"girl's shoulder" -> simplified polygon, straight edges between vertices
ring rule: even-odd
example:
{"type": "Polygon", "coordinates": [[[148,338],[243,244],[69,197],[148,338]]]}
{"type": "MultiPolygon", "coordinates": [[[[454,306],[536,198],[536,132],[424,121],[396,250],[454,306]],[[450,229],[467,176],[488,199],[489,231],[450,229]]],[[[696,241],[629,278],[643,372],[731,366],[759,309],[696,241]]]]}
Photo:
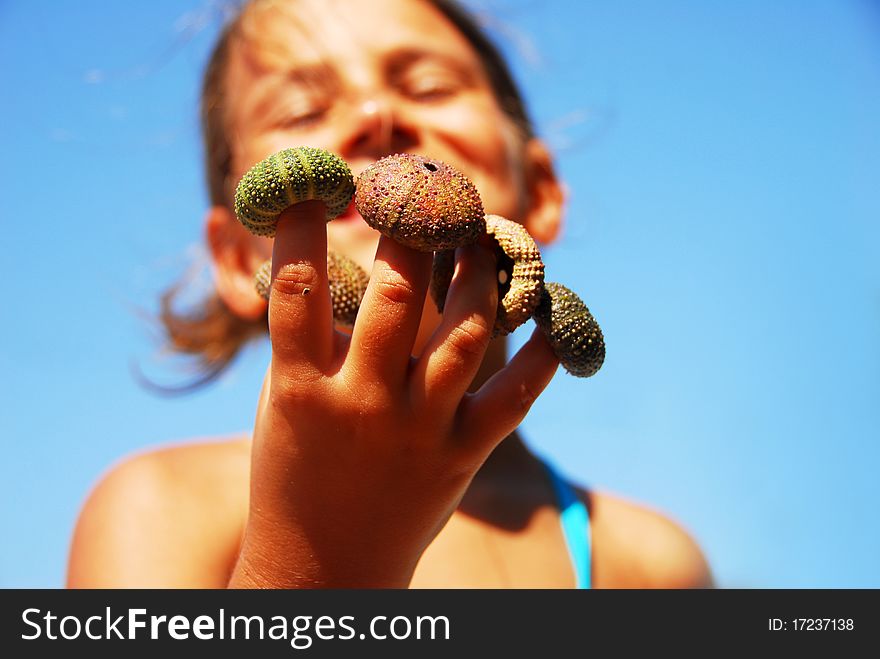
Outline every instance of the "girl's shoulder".
{"type": "Polygon", "coordinates": [[[609,492],[579,490],[580,495],[588,507],[591,523],[594,583],[596,587],[625,588],[703,588],[714,586],[708,563],[695,540],[683,526],[666,515],[648,506],[609,492]]]}
{"type": "Polygon", "coordinates": [[[75,587],[142,587],[192,585],[206,587],[223,587],[217,577],[228,573],[236,554],[247,509],[250,444],[249,438],[238,436],[233,438],[203,439],[154,449],[127,457],[109,469],[92,489],[81,510],[73,536],[68,569],[68,585],[75,587]]]}

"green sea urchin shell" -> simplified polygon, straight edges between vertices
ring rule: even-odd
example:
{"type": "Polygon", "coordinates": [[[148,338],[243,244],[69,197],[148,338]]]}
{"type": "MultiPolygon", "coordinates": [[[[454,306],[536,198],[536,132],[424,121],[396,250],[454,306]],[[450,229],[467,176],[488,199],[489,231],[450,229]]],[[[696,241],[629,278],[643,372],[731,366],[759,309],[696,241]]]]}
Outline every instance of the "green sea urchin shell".
{"type": "MultiPolygon", "coordinates": [[[[331,300],[334,319],[340,324],[351,328],[354,324],[361,300],[368,285],[369,277],[360,266],[351,259],[331,250],[328,254],[327,266],[331,300]]],[[[268,301],[271,288],[271,273],[272,265],[271,260],[267,260],[261,265],[254,278],[256,291],[268,301]]]]}
{"type": "Polygon", "coordinates": [[[438,251],[451,249],[473,243],[485,232],[484,212],[479,194],[468,178],[446,163],[410,154],[397,154],[379,160],[362,172],[356,183],[355,203],[360,214],[369,225],[398,242],[421,251],[438,251]]]}
{"type": "Polygon", "coordinates": [[[302,201],[315,200],[323,201],[327,207],[327,220],[333,219],[345,211],[354,192],[354,183],[349,167],[339,156],[320,149],[309,147],[297,147],[278,152],[256,164],[242,178],[235,191],[234,209],[238,220],[253,234],[274,237],[278,216],[287,208],[302,201]]]}
{"type": "Polygon", "coordinates": [[[534,317],[566,371],[577,377],[589,377],[595,374],[602,366],[605,356],[605,346],[603,334],[597,322],[581,299],[569,289],[559,283],[545,282],[542,296],[534,317]]]}
{"type": "MultiPolygon", "coordinates": [[[[498,247],[498,274],[499,304],[493,332],[494,336],[502,336],[511,333],[531,317],[540,300],[544,278],[544,265],[537,245],[523,225],[497,215],[486,215],[486,233],[492,236],[498,247]]],[[[438,309],[442,312],[454,268],[454,251],[435,253],[430,290],[438,309]]]]}

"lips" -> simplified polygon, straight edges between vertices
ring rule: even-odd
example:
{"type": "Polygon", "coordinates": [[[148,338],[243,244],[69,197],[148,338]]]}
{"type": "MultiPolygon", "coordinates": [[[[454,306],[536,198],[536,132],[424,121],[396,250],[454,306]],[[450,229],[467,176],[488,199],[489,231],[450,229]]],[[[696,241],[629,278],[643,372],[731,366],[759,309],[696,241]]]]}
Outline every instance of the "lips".
{"type": "Polygon", "coordinates": [[[352,198],[344,213],[333,220],[339,222],[354,222],[359,221],[363,222],[363,220],[356,208],[354,198],[352,198]]]}
{"type": "Polygon", "coordinates": [[[369,226],[356,209],[354,198],[353,198],[342,215],[338,216],[330,222],[330,225],[335,227],[352,237],[356,236],[364,238],[368,237],[372,238],[374,234],[379,234],[376,230],[369,226]]]}

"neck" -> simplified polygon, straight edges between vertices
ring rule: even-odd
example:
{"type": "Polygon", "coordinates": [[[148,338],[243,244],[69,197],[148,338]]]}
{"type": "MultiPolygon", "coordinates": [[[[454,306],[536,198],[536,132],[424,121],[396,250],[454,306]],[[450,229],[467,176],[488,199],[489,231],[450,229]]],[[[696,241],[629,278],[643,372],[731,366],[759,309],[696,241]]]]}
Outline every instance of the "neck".
{"type": "Polygon", "coordinates": [[[478,478],[503,478],[515,470],[520,470],[524,466],[533,464],[536,458],[527,447],[518,432],[515,431],[501,442],[488,457],[478,472],[478,478]]]}

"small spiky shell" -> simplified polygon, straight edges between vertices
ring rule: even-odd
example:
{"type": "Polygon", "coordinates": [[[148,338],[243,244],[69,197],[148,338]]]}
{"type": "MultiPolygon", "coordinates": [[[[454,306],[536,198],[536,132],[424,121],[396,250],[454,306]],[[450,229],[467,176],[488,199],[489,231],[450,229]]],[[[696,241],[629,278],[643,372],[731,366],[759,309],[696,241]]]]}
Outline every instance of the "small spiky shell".
{"type": "Polygon", "coordinates": [[[270,296],[271,286],[272,261],[271,259],[264,261],[254,276],[254,283],[256,291],[264,300],[268,301],[270,296]]]}
{"type": "Polygon", "coordinates": [[[546,282],[542,296],[534,317],[566,371],[577,377],[589,377],[595,374],[602,366],[605,356],[605,346],[603,334],[598,324],[582,300],[569,289],[558,283],[546,282]]]}
{"type": "Polygon", "coordinates": [[[235,216],[252,233],[263,236],[274,236],[279,215],[287,208],[303,201],[316,200],[324,202],[327,208],[327,220],[333,219],[345,211],[354,192],[354,183],[349,167],[339,156],[317,148],[303,146],[283,150],[272,155],[253,166],[241,179],[236,189],[234,203],[235,216]]]}
{"type": "Polygon", "coordinates": [[[438,251],[451,249],[473,243],[485,232],[484,212],[479,194],[470,180],[456,169],[440,161],[410,154],[396,154],[377,161],[361,173],[356,184],[355,203],[360,214],[369,225],[398,242],[421,251],[438,251]]]}
{"type": "MultiPolygon", "coordinates": [[[[540,300],[544,278],[544,267],[538,247],[523,225],[497,215],[486,215],[487,234],[494,238],[498,251],[498,278],[499,300],[493,336],[502,336],[511,333],[531,317],[540,300]]],[[[454,268],[454,251],[435,253],[430,292],[438,308],[442,312],[454,268]]]]}
{"type": "Polygon", "coordinates": [[[342,325],[353,327],[363,297],[369,282],[369,276],[357,263],[348,257],[331,250],[328,254],[328,274],[334,319],[342,325]]]}
{"type": "MultiPolygon", "coordinates": [[[[360,304],[367,287],[369,277],[359,265],[351,259],[331,250],[328,254],[327,266],[331,300],[334,318],[339,324],[350,327],[354,324],[360,304]]],[[[268,260],[261,265],[254,278],[255,288],[260,296],[268,301],[270,295],[272,262],[268,260]]]]}
{"type": "Polygon", "coordinates": [[[534,240],[523,225],[497,215],[488,215],[486,219],[487,233],[492,236],[508,259],[512,261],[512,270],[502,269],[507,279],[499,284],[504,295],[499,301],[498,313],[496,321],[496,332],[502,335],[509,334],[531,317],[540,300],[544,282],[544,265],[538,248],[534,240]]]}

